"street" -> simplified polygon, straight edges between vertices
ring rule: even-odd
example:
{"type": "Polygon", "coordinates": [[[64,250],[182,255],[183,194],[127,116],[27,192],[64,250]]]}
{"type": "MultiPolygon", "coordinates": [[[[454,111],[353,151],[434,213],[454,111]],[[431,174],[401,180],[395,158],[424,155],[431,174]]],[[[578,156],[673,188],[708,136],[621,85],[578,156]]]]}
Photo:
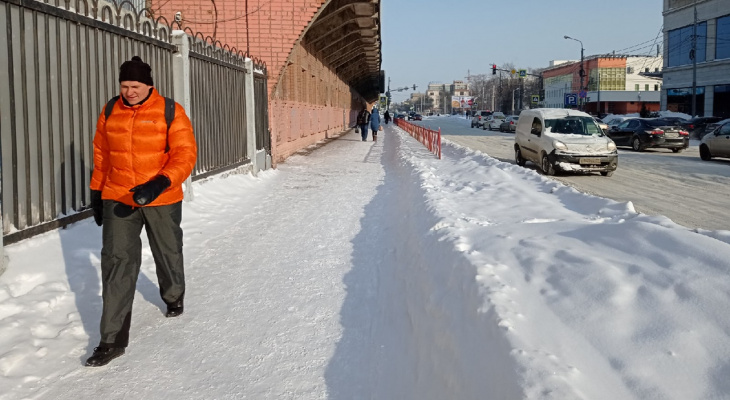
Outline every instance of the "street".
{"type": "MultiPolygon", "coordinates": [[[[637,211],[651,215],[663,215],[690,229],[725,230],[730,226],[727,208],[728,189],[730,185],[730,160],[716,159],[709,162],[700,160],[697,141],[693,140],[684,152],[676,154],[667,149],[651,149],[638,153],[628,148],[619,147],[619,167],[612,177],[608,178],[595,174],[586,175],[576,174],[560,174],[554,178],[582,192],[623,202],[631,201],[637,211]]],[[[416,123],[434,129],[442,128],[442,138],[466,147],[483,152],[496,159],[514,164],[514,134],[471,128],[469,120],[458,116],[427,117],[423,122],[416,123]]],[[[536,165],[528,162],[525,167],[539,171],[536,165]]]]}

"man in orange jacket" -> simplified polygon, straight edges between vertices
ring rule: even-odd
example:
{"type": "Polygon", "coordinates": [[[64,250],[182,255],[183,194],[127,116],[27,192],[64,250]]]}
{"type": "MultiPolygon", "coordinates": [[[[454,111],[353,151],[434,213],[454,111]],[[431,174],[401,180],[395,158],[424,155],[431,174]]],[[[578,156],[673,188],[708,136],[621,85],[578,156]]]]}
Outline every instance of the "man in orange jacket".
{"type": "Polygon", "coordinates": [[[102,227],[101,267],[103,308],[100,325],[100,343],[86,363],[87,366],[101,366],[124,354],[128,344],[133,300],[140,268],[142,248],[140,234],[145,227],[154,260],[161,296],[167,307],[166,318],[182,315],[185,289],[182,245],[183,233],[181,227],[183,191],[182,184],[192,172],[197,156],[197,148],[191,123],[182,106],[175,103],[174,118],[168,127],[165,115],[165,100],[153,86],[150,66],[136,56],[120,65],[120,97],[113,105],[111,112],[102,112],[98,119],[94,142],[94,166],[90,184],[95,222],[102,227]]]}

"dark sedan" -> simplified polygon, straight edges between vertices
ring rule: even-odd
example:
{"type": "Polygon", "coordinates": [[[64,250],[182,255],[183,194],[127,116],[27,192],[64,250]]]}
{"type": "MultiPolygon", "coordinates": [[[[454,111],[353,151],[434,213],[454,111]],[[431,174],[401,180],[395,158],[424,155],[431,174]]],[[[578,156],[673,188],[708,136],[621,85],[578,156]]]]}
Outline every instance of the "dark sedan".
{"type": "Polygon", "coordinates": [[[719,122],[723,118],[719,117],[697,117],[689,120],[685,121],[681,124],[682,128],[688,131],[691,137],[694,138],[701,139],[704,135],[706,131],[706,127],[710,124],[719,122]]]}
{"type": "Polygon", "coordinates": [[[607,135],[614,141],[617,146],[629,146],[635,151],[642,151],[647,148],[669,148],[675,153],[680,152],[689,146],[689,136],[688,132],[666,120],[660,119],[649,119],[631,118],[610,129],[607,135]]]}
{"type": "Polygon", "coordinates": [[[411,118],[412,120],[421,121],[422,119],[422,115],[418,114],[414,114],[411,118]]]}

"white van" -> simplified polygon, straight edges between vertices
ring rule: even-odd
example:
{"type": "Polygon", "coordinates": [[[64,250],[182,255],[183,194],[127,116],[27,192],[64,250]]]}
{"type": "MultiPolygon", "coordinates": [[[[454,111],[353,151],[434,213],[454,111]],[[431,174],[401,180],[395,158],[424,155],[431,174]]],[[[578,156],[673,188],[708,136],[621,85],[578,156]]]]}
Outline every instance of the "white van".
{"type": "Polygon", "coordinates": [[[520,113],[515,133],[515,162],[522,167],[528,161],[535,163],[547,175],[554,175],[557,171],[574,172],[599,172],[604,176],[611,176],[618,166],[618,155],[615,143],[607,137],[589,114],[577,110],[545,108],[525,110],[520,113]]]}

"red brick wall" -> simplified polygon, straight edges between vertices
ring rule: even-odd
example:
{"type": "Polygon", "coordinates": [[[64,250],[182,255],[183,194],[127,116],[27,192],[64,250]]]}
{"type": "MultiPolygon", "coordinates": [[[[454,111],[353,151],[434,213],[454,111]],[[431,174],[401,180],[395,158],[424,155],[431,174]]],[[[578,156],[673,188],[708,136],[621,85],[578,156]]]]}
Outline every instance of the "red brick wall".
{"type": "Polygon", "coordinates": [[[154,0],[152,8],[158,16],[162,15],[171,20],[176,12],[182,12],[183,28],[189,28],[206,36],[213,36],[222,43],[248,53],[266,63],[268,74],[270,127],[272,134],[272,156],[274,163],[280,162],[298,150],[343,130],[352,124],[354,110],[359,110],[360,98],[308,49],[299,42],[302,35],[320,10],[330,0],[210,0],[154,0]]]}

